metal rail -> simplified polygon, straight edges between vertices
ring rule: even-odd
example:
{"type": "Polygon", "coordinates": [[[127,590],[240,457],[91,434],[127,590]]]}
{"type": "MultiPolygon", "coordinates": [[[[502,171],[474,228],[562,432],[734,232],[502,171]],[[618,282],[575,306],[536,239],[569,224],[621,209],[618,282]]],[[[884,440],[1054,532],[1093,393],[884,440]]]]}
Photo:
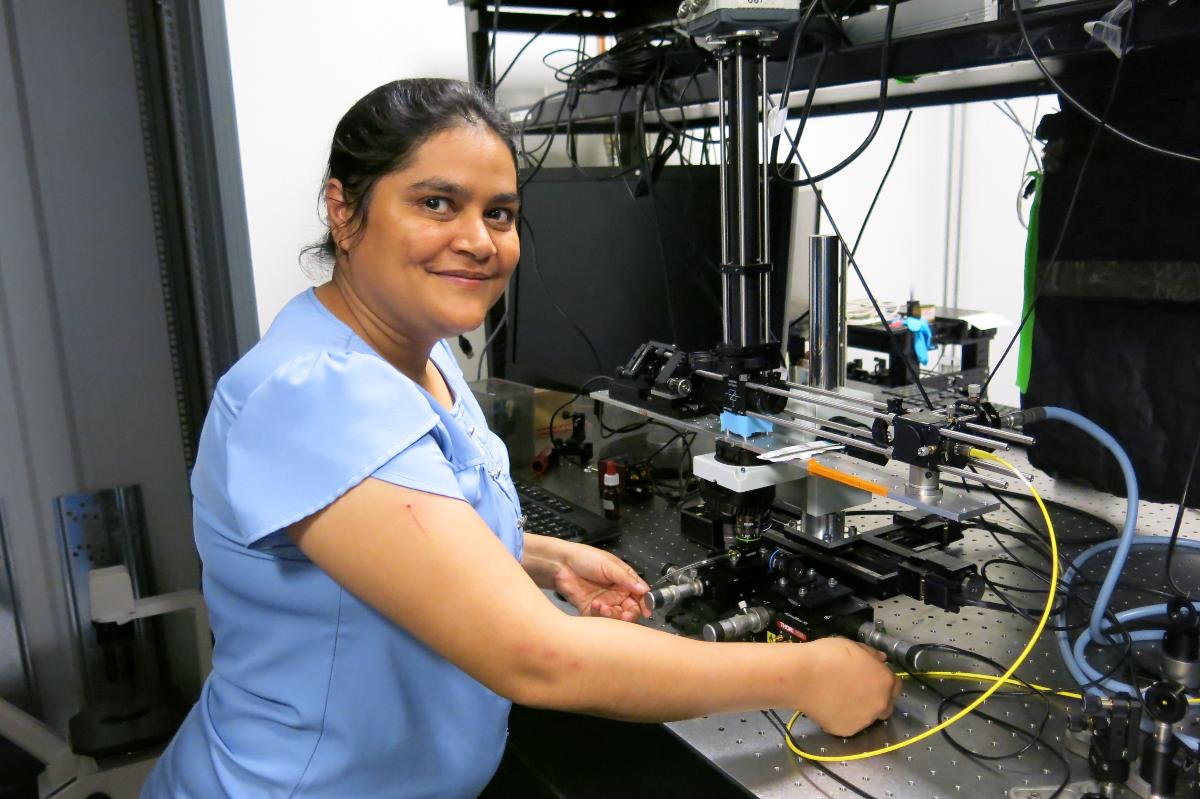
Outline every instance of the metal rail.
{"type": "Polygon", "coordinates": [[[793,421],[770,415],[749,411],[746,415],[788,428],[810,433],[825,439],[861,449],[890,458],[891,450],[880,447],[872,443],[830,432],[806,423],[793,421]]]}
{"type": "Polygon", "coordinates": [[[1006,430],[992,428],[982,425],[968,422],[963,426],[978,433],[985,434],[1006,441],[1027,446],[1031,446],[1035,443],[1035,439],[1030,436],[1006,430]]]}

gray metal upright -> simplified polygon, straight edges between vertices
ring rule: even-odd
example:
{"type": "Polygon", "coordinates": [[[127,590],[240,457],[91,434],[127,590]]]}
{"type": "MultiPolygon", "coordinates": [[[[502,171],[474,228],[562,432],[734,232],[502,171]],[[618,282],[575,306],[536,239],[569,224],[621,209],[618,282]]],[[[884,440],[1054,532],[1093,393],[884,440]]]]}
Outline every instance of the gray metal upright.
{"type": "Polygon", "coordinates": [[[810,239],[810,272],[809,359],[808,385],[825,390],[832,390],[845,385],[846,359],[846,297],[845,293],[847,261],[837,236],[813,235],[810,239]]]}

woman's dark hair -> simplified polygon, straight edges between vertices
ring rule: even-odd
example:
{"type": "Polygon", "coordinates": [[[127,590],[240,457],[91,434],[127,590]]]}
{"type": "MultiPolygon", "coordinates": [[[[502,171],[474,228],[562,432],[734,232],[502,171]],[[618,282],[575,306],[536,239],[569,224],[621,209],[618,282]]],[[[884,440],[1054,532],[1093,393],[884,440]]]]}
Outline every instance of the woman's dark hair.
{"type": "MultiPolygon", "coordinates": [[[[343,116],[336,127],[320,197],[323,208],[324,188],[329,179],[337,179],[343,187],[344,199],[351,212],[350,221],[357,231],[365,224],[372,190],[380,178],[405,166],[417,149],[433,134],[464,124],[484,126],[496,133],[507,146],[516,164],[515,127],[484,92],[459,80],[422,78],[393,81],[376,88],[357,101],[343,116]]],[[[328,263],[336,258],[337,245],[330,230],[320,241],[304,249],[301,253],[328,263]]]]}

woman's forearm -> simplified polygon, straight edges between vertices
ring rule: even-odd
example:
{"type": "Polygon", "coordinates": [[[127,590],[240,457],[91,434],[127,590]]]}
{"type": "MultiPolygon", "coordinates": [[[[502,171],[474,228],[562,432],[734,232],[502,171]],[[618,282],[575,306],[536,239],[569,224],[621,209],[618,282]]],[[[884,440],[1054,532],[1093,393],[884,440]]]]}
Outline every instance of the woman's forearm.
{"type": "Polygon", "coordinates": [[[806,696],[796,686],[819,684],[806,673],[817,652],[808,652],[808,645],[777,645],[699,642],[642,626],[598,618],[562,617],[562,628],[553,645],[542,646],[537,678],[528,682],[517,701],[534,706],[579,712],[632,721],[669,721],[709,714],[772,707],[804,708],[806,696]]]}

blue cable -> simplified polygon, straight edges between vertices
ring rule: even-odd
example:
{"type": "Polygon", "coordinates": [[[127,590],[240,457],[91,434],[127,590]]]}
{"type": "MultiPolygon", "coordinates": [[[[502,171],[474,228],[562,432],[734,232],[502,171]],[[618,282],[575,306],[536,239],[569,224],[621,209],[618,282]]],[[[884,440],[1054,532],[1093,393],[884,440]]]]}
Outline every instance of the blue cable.
{"type": "MultiPolygon", "coordinates": [[[[1085,652],[1086,646],[1094,640],[1090,630],[1085,630],[1073,648],[1065,629],[1060,629],[1056,633],[1056,639],[1064,664],[1072,678],[1081,686],[1101,679],[1103,675],[1086,661],[1085,652]]],[[[1073,576],[1081,571],[1084,564],[1094,556],[1117,547],[1124,542],[1117,540],[1109,540],[1093,546],[1079,555],[1064,569],[1062,579],[1062,592],[1068,594],[1073,576]]],[[[1132,609],[1115,614],[1119,624],[1165,612],[1166,604],[1132,609]]],[[[1170,539],[1157,536],[1134,536],[1129,542],[1129,546],[1167,546],[1170,539]]],[[[1134,693],[1132,686],[1109,677],[1100,684],[1113,693],[1134,693]]],[[[1129,634],[1132,642],[1161,639],[1162,631],[1137,631],[1129,634]]],[[[1176,731],[1177,738],[1185,745],[1194,750],[1200,747],[1200,740],[1176,731]]],[[[1200,550],[1200,541],[1179,538],[1176,545],[1187,549],[1200,550]]],[[[1092,685],[1085,689],[1087,693],[1105,697],[1105,691],[1099,686],[1092,685]]],[[[1065,612],[1058,615],[1059,628],[1066,628],[1065,612]]]]}
{"type": "MultiPolygon", "coordinates": [[[[1074,646],[1074,665],[1078,666],[1092,680],[1100,680],[1103,675],[1086,662],[1085,649],[1092,640],[1090,630],[1085,630],[1077,640],[1074,646]]],[[[1117,623],[1122,624],[1165,615],[1169,605],[1160,604],[1127,610],[1116,614],[1117,623]]],[[[1127,634],[1130,641],[1136,643],[1161,640],[1166,633],[1161,630],[1139,630],[1127,634]]],[[[1137,694],[1133,686],[1113,679],[1103,680],[1104,685],[1115,693],[1137,694]]],[[[1194,752],[1200,746],[1200,739],[1183,733],[1177,730],[1174,734],[1178,740],[1194,752]]],[[[1143,719],[1142,728],[1148,732],[1152,731],[1153,725],[1149,719],[1143,719]]],[[[1094,688],[1089,688],[1088,693],[1095,693],[1094,688]]]]}
{"type": "Polygon", "coordinates": [[[1139,495],[1137,479],[1130,460],[1120,445],[1111,435],[1087,418],[1073,411],[1057,407],[1045,407],[1046,420],[1057,420],[1067,423],[1086,433],[1106,448],[1116,459],[1122,471],[1126,485],[1127,507],[1125,522],[1116,544],[1117,548],[1112,563],[1099,591],[1089,622],[1089,628],[1092,638],[1098,642],[1109,642],[1103,628],[1103,621],[1117,582],[1123,569],[1135,535],[1139,495]]]}

